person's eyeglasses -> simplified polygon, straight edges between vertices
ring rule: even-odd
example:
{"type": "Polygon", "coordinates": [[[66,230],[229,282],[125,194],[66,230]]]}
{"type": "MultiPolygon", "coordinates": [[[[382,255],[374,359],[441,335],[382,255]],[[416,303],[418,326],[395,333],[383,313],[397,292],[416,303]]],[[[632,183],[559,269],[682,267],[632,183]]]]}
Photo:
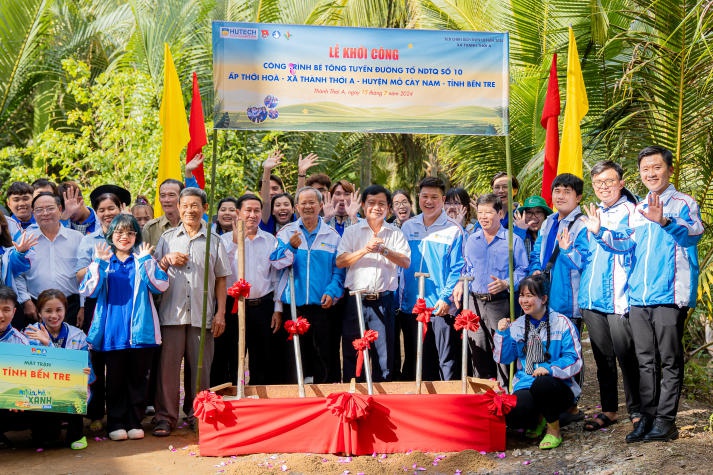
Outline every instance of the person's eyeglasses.
{"type": "Polygon", "coordinates": [[[124,237],[131,238],[136,237],[137,233],[134,231],[114,231],[113,234],[116,237],[120,238],[124,237]]]}
{"type": "Polygon", "coordinates": [[[604,180],[597,180],[593,181],[593,186],[596,188],[610,187],[614,185],[617,181],[618,180],[612,179],[608,179],[604,180]]]}
{"type": "Polygon", "coordinates": [[[39,215],[46,214],[50,214],[55,212],[59,209],[58,208],[57,206],[49,206],[51,207],[41,208],[36,208],[33,210],[35,214],[39,215]]]}
{"type": "Polygon", "coordinates": [[[409,207],[410,205],[408,201],[394,201],[393,203],[393,207],[398,208],[405,207],[409,207]]]}

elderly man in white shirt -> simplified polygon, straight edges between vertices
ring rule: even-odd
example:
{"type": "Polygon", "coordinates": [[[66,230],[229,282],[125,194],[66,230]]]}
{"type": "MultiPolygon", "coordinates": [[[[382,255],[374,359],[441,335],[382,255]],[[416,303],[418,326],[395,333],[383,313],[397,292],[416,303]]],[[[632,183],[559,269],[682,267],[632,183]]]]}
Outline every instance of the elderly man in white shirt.
{"type": "MultiPolygon", "coordinates": [[[[259,197],[253,194],[245,194],[237,200],[236,226],[238,218],[245,222],[245,279],[250,285],[250,293],[246,301],[246,343],[249,356],[249,384],[254,385],[285,383],[285,352],[287,333],[281,329],[282,317],[282,304],[275,296],[274,292],[278,275],[270,260],[270,255],[276,247],[277,241],[273,235],[259,228],[262,210],[262,202],[259,197]]],[[[229,314],[226,319],[226,332],[215,340],[215,353],[210,381],[219,378],[220,371],[226,371],[231,378],[236,378],[238,357],[238,323],[236,314],[229,314]]],[[[232,231],[222,235],[233,270],[233,275],[228,277],[230,287],[237,279],[237,268],[239,256],[237,256],[237,236],[235,225],[232,231]]]]}
{"type": "MultiPolygon", "coordinates": [[[[410,249],[402,232],[398,227],[385,222],[391,203],[391,193],[381,185],[371,185],[364,190],[361,197],[366,219],[345,229],[338,248],[336,263],[339,268],[348,268],[344,287],[351,291],[362,290],[363,311],[366,328],[377,331],[380,337],[373,343],[376,363],[372,371],[374,381],[391,381],[393,363],[395,304],[399,268],[407,268],[410,263],[410,249]]],[[[356,372],[357,352],[352,345],[353,340],[360,337],[356,296],[348,296],[347,306],[342,328],[343,376],[345,382],[355,377],[356,372]]]]}

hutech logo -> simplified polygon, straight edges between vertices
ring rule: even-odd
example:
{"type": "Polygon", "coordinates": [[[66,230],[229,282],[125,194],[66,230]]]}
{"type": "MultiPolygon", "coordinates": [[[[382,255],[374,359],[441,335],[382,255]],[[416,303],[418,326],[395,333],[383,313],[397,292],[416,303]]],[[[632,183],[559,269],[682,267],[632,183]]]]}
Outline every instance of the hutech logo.
{"type": "Polygon", "coordinates": [[[256,28],[223,27],[220,27],[220,34],[221,38],[235,39],[258,40],[258,29],[256,28]]]}

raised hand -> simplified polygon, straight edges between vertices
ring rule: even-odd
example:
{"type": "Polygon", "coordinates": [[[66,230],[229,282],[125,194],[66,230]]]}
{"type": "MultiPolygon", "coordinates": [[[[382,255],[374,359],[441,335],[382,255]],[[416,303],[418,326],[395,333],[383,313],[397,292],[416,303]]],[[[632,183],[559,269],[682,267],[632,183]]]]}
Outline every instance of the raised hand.
{"type": "Polygon", "coordinates": [[[470,202],[469,204],[471,208],[472,211],[477,214],[477,196],[475,196],[470,198],[470,202]]]}
{"type": "Polygon", "coordinates": [[[323,208],[324,220],[328,220],[335,216],[336,212],[331,194],[332,193],[326,192],[323,195],[323,208]]]}
{"type": "Polygon", "coordinates": [[[468,223],[465,223],[465,217],[467,213],[467,208],[461,204],[459,204],[456,208],[456,214],[457,212],[456,220],[463,228],[468,223]]]}
{"type": "Polygon", "coordinates": [[[108,244],[104,242],[99,242],[95,247],[95,257],[108,262],[112,256],[112,252],[108,244]]]}
{"type": "Polygon", "coordinates": [[[314,153],[310,153],[303,158],[301,154],[299,155],[298,164],[298,174],[306,174],[309,169],[314,166],[320,163],[318,155],[314,153]]]}
{"type": "Polygon", "coordinates": [[[521,229],[527,229],[529,228],[529,224],[526,218],[526,217],[525,213],[520,211],[516,209],[516,210],[513,211],[513,221],[516,226],[521,229]]]}
{"type": "Polygon", "coordinates": [[[142,242],[140,246],[139,247],[139,254],[138,252],[139,257],[143,257],[144,256],[152,253],[154,249],[154,248],[150,243],[146,242],[142,242]]]}
{"type": "Polygon", "coordinates": [[[594,204],[590,203],[588,207],[586,206],[583,207],[587,217],[584,222],[585,226],[591,233],[596,234],[600,231],[601,227],[600,209],[594,204]]]}
{"type": "Polygon", "coordinates": [[[356,189],[350,196],[350,200],[349,204],[346,209],[347,215],[354,220],[356,219],[358,213],[361,206],[361,202],[360,189],[356,189]]]}
{"type": "Polygon", "coordinates": [[[572,239],[568,228],[564,227],[561,232],[557,233],[557,240],[559,244],[560,249],[565,250],[570,247],[572,243],[572,239]]]}
{"type": "Polygon", "coordinates": [[[648,200],[648,205],[647,209],[639,209],[640,213],[649,220],[653,222],[658,223],[663,226],[666,222],[663,214],[663,204],[661,201],[660,194],[653,192],[649,193],[648,200]]]}
{"type": "Polygon", "coordinates": [[[29,235],[23,230],[19,242],[12,241],[16,251],[22,253],[26,252],[32,247],[38,243],[39,237],[36,235],[29,235]]]}
{"type": "Polygon", "coordinates": [[[64,205],[64,211],[62,214],[62,219],[71,219],[78,214],[79,210],[84,207],[84,203],[83,199],[80,195],[79,189],[75,187],[70,187],[63,193],[64,205]]]}
{"type": "Polygon", "coordinates": [[[272,151],[264,161],[262,165],[265,170],[271,170],[278,166],[280,162],[284,156],[282,152],[278,150],[274,150],[276,151],[272,151]]]}
{"type": "Polygon", "coordinates": [[[497,328],[499,331],[503,331],[510,327],[511,321],[507,318],[503,318],[497,322],[497,328]]]}
{"type": "Polygon", "coordinates": [[[204,162],[204,156],[202,153],[198,153],[198,154],[194,156],[192,160],[185,165],[185,174],[187,177],[192,176],[194,171],[204,162]]]}
{"type": "Polygon", "coordinates": [[[24,332],[26,336],[30,339],[39,341],[43,346],[49,346],[51,341],[50,336],[47,330],[44,325],[40,323],[37,326],[37,328],[32,328],[28,327],[24,332]]]}

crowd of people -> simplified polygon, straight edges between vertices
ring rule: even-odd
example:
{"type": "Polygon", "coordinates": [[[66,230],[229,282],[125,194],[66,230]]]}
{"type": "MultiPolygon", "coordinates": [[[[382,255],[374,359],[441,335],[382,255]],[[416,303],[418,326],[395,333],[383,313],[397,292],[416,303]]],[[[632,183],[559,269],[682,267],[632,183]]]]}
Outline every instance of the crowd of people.
{"type": "MultiPolygon", "coordinates": [[[[683,322],[696,301],[698,272],[697,243],[704,231],[697,203],[670,184],[674,158],[669,150],[654,145],[639,152],[638,172],[649,193],[641,201],[626,189],[621,166],[609,160],[595,164],[589,175],[599,203],[581,207],[584,180],[571,174],[560,174],[552,183],[552,208],[538,195],[514,204],[512,223],[508,218],[508,194],[518,197],[517,179],[501,172],[492,178],[492,192],[471,198],[463,188],[448,188],[439,177],[425,177],[414,191],[420,213],[415,214],[411,193],[374,184],[359,190],[346,180],[333,181],[325,173],[306,174],[320,160],[313,153],[298,159],[298,183],[293,197],[275,172],[284,157],[275,151],[264,161],[259,193],[220,199],[214,221],[207,218],[208,199],[192,177],[195,162],[186,167],[186,182],[170,179],[160,184],[159,199],[164,214],[156,218],[145,196],[132,201],[130,192],[113,184],[93,189],[88,207],[76,182],[11,183],[7,192],[8,218],[0,214],[3,284],[0,293],[0,341],[89,350],[91,365],[90,430],[106,430],[111,440],[143,439],[143,417],[152,414],[154,436],[169,436],[179,423],[182,361],[185,393],[182,411],[192,425],[194,390],[244,378],[251,385],[295,383],[297,362],[285,326],[294,311],[309,322],[309,330],[300,337],[302,370],[309,382],[332,383],[365,378],[355,341],[361,337],[359,319],[379,336],[370,345],[373,381],[415,380],[418,339],[423,338],[422,379],[449,380],[460,378],[460,345],[469,345],[469,374],[494,380],[517,395],[517,405],[507,416],[508,426],[540,440],[542,450],[561,445],[561,425],[585,418],[576,405],[583,386],[580,335],[586,324],[594,353],[602,410],[584,422],[584,430],[597,430],[618,422],[618,364],[622,374],[628,415],[634,428],[625,441],[673,440],[678,434],[675,421],[683,377],[683,322]],[[249,372],[238,376],[238,326],[233,297],[227,291],[238,280],[238,220],[245,222],[246,338],[249,372]],[[480,317],[480,326],[462,342],[453,324],[464,302],[480,317]],[[513,227],[513,288],[510,283],[508,227],[513,227]],[[201,342],[205,277],[208,283],[205,339],[201,342]],[[197,385],[200,343],[204,346],[203,368],[197,385]],[[510,292],[517,293],[516,313],[511,315],[510,292]],[[515,374],[510,382],[508,365],[515,362],[515,374]],[[430,320],[419,317],[427,309],[430,320]]],[[[82,428],[73,417],[65,440],[76,450],[87,446],[82,428]]],[[[36,437],[57,437],[56,431],[39,430],[35,419],[26,418],[36,437]]],[[[0,431],[10,430],[23,416],[14,413],[0,431]]]]}

